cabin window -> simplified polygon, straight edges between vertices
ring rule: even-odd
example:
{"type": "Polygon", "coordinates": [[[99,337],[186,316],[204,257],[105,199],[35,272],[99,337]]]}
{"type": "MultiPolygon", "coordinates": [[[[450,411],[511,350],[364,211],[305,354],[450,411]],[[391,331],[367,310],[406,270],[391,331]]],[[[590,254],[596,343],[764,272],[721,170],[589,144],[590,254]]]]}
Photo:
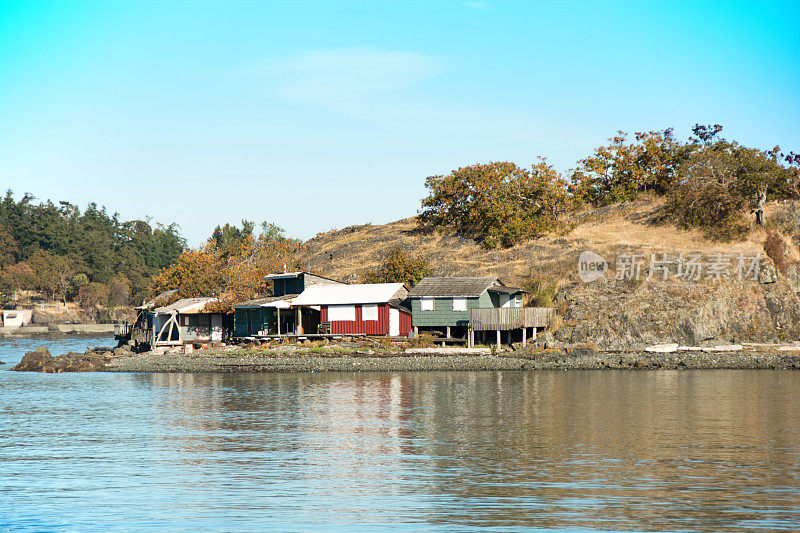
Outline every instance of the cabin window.
{"type": "Polygon", "coordinates": [[[189,322],[190,318],[189,316],[184,316],[183,319],[183,326],[189,326],[189,322]]]}
{"type": "Polygon", "coordinates": [[[516,307],[518,308],[523,306],[522,296],[523,295],[519,294],[515,296],[514,301],[514,307],[516,307]]]}
{"type": "Polygon", "coordinates": [[[452,302],[453,310],[454,311],[467,311],[467,303],[466,298],[453,298],[452,302]]]}
{"type": "Polygon", "coordinates": [[[328,306],[328,321],[355,321],[355,306],[349,305],[328,306]]]}
{"type": "Polygon", "coordinates": [[[198,326],[198,316],[196,315],[191,315],[193,316],[189,316],[185,317],[185,324],[183,325],[189,326],[193,328],[197,328],[198,326]]]}
{"type": "Polygon", "coordinates": [[[362,321],[378,321],[378,305],[363,305],[362,308],[362,321]]]}
{"type": "Polygon", "coordinates": [[[433,311],[434,309],[434,299],[432,298],[422,298],[421,301],[421,311],[433,311]]]}
{"type": "Polygon", "coordinates": [[[206,314],[199,314],[197,319],[198,321],[198,326],[201,327],[210,327],[210,315],[206,314]]]}

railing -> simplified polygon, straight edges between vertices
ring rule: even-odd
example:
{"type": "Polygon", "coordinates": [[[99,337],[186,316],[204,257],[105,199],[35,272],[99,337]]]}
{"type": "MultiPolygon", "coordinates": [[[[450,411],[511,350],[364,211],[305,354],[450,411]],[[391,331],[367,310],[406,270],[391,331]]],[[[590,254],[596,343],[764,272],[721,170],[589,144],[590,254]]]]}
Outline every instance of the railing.
{"type": "Polygon", "coordinates": [[[503,330],[518,329],[526,327],[548,327],[553,317],[553,309],[540,307],[522,307],[520,308],[477,308],[469,310],[469,322],[471,329],[478,331],[485,330],[503,330]]]}
{"type": "Polygon", "coordinates": [[[114,336],[118,338],[125,337],[129,337],[133,330],[133,324],[125,323],[119,324],[114,324],[114,336]]]}

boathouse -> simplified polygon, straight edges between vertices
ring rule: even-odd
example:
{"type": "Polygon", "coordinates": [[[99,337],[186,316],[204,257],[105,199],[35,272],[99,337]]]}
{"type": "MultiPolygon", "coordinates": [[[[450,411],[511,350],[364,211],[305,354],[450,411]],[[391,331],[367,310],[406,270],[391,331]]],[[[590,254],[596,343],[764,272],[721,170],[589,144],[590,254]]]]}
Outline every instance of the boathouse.
{"type": "Polygon", "coordinates": [[[353,335],[406,336],[411,330],[411,310],[404,302],[408,293],[407,287],[401,283],[380,283],[382,284],[317,285],[308,288],[291,302],[294,309],[320,307],[320,326],[318,331],[323,333],[353,335]]]}

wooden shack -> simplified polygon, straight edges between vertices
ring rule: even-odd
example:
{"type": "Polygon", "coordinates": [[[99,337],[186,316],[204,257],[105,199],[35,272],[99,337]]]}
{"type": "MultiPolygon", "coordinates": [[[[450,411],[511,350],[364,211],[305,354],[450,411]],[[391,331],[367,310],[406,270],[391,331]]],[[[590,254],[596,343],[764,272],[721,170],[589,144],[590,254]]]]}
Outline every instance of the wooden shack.
{"type": "Polygon", "coordinates": [[[403,283],[382,283],[384,284],[319,285],[308,288],[292,301],[292,307],[298,309],[318,306],[320,310],[320,324],[331,334],[391,336],[407,336],[411,329],[411,310],[404,302],[409,292],[403,283]]]}
{"type": "Polygon", "coordinates": [[[297,335],[305,333],[316,333],[320,318],[320,306],[304,306],[292,308],[292,301],[302,292],[311,287],[333,285],[337,286],[346,284],[336,280],[304,271],[296,271],[266,275],[265,279],[273,283],[273,296],[259,298],[234,304],[234,336],[239,338],[252,337],[264,337],[286,335],[297,335]]]}
{"type": "Polygon", "coordinates": [[[152,325],[153,339],[151,346],[170,346],[198,342],[207,342],[222,341],[225,335],[227,313],[211,310],[209,304],[219,301],[212,297],[200,297],[196,298],[185,298],[168,305],[156,308],[150,313],[152,325]]]}
{"type": "Polygon", "coordinates": [[[415,332],[434,332],[448,339],[466,339],[470,346],[474,341],[474,332],[478,330],[485,339],[488,330],[496,331],[499,344],[501,331],[506,331],[509,342],[516,331],[524,344],[528,333],[535,339],[536,327],[547,327],[546,312],[524,307],[524,295],[528,292],[521,288],[507,287],[498,277],[428,277],[421,280],[409,293],[412,311],[412,321],[415,332]]]}
{"type": "Polygon", "coordinates": [[[291,307],[291,303],[297,294],[286,295],[260,298],[234,304],[232,307],[235,314],[235,337],[241,338],[248,337],[260,337],[295,333],[295,314],[291,307]]]}

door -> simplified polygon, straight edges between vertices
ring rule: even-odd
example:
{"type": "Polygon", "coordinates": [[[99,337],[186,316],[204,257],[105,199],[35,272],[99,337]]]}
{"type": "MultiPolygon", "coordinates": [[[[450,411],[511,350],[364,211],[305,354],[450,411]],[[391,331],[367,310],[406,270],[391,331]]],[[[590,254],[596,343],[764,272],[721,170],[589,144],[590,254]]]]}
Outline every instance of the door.
{"type": "Polygon", "coordinates": [[[211,316],[211,341],[222,341],[222,316],[216,314],[211,316]]]}
{"type": "Polygon", "coordinates": [[[400,336],[400,321],[399,312],[397,309],[390,307],[389,310],[389,336],[400,336]]]}

